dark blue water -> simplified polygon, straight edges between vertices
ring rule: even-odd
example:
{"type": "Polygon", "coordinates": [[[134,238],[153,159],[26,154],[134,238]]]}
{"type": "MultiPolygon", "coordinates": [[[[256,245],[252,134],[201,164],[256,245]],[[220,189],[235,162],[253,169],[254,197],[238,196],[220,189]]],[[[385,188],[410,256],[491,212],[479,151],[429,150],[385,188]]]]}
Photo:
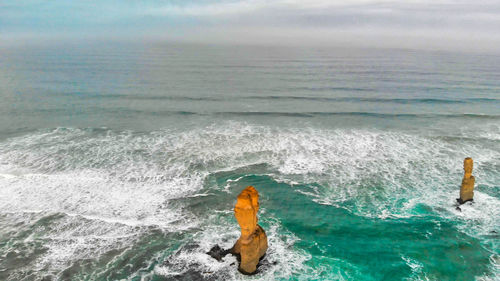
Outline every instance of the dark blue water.
{"type": "Polygon", "coordinates": [[[0,280],[352,280],[499,280],[500,272],[500,56],[483,54],[396,50],[313,48],[280,48],[159,44],[90,43],[8,47],[0,47],[0,280]],[[239,236],[239,228],[231,212],[237,195],[246,185],[254,185],[261,195],[259,221],[268,234],[270,247],[259,273],[251,277],[239,275],[233,256],[218,262],[205,253],[216,244],[229,248],[239,236]],[[462,165],[464,157],[473,157],[476,182],[474,203],[464,205],[460,213],[454,206],[463,174],[462,165]]]}

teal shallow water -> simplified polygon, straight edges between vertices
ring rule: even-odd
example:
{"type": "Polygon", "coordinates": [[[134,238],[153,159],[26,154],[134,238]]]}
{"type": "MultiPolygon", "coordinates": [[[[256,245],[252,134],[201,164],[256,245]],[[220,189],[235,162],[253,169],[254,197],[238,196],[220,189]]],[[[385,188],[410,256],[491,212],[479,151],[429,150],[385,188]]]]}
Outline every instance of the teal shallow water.
{"type": "Polygon", "coordinates": [[[150,46],[88,46],[9,50],[0,53],[0,116],[0,280],[498,280],[500,272],[500,113],[498,56],[401,51],[329,50],[184,46],[167,44],[150,46]],[[238,237],[239,229],[232,212],[237,194],[248,185],[256,186],[261,195],[259,221],[268,234],[270,248],[258,274],[250,277],[238,274],[233,256],[218,262],[205,253],[216,244],[228,249],[238,237]],[[454,208],[462,176],[462,160],[468,155],[475,160],[476,193],[474,203],[464,205],[461,213],[454,208]]]}

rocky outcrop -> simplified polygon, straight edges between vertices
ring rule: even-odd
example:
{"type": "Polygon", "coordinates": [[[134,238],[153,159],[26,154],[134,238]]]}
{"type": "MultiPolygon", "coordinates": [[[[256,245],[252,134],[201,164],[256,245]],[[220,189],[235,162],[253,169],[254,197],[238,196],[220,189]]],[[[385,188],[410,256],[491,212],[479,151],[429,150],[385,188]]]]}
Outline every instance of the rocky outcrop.
{"type": "Polygon", "coordinates": [[[241,234],[239,238],[231,249],[226,250],[217,245],[212,248],[206,253],[220,262],[228,253],[236,256],[239,263],[239,272],[250,275],[256,273],[257,266],[269,266],[270,264],[262,260],[267,250],[268,246],[266,233],[261,226],[257,224],[257,215],[259,208],[259,195],[256,189],[251,186],[247,186],[238,196],[234,211],[235,216],[241,229],[241,234]]]}
{"type": "Polygon", "coordinates": [[[472,175],[473,165],[473,160],[469,157],[464,159],[464,175],[461,186],[460,193],[460,198],[457,199],[458,203],[462,204],[466,202],[474,200],[473,199],[475,179],[472,175]]]}
{"type": "Polygon", "coordinates": [[[234,210],[235,216],[241,228],[241,236],[230,250],[231,253],[240,256],[240,260],[239,271],[245,274],[251,274],[255,272],[260,259],[264,256],[268,247],[267,238],[265,232],[260,225],[257,224],[257,214],[259,209],[259,205],[258,201],[259,197],[257,190],[253,186],[248,186],[238,195],[236,204],[234,210]]]}

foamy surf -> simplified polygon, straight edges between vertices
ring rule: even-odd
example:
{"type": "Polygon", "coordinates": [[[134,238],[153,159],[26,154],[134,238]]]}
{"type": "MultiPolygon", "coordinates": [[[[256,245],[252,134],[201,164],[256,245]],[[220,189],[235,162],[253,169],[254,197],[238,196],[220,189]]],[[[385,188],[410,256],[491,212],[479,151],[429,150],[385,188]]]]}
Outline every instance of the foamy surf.
{"type": "MultiPolygon", "coordinates": [[[[31,245],[25,249],[26,264],[11,271],[8,280],[49,276],[59,279],[83,267],[95,267],[90,276],[98,279],[115,270],[116,278],[150,278],[155,275],[167,278],[244,279],[236,270],[235,259],[228,256],[221,263],[205,254],[216,243],[228,249],[237,238],[238,229],[230,211],[235,194],[243,185],[252,184],[263,189],[262,222],[268,232],[270,247],[262,271],[253,280],[318,279],[349,280],[363,278],[372,274],[366,265],[360,265],[351,257],[342,259],[342,252],[336,252],[336,241],[323,241],[324,237],[345,236],[327,222],[341,215],[372,222],[393,223],[409,221],[438,221],[426,235],[427,239],[442,235],[438,226],[445,223],[447,231],[458,231],[464,241],[472,241],[494,253],[499,251],[492,231],[498,230],[500,201],[494,193],[500,175],[492,167],[499,167],[500,153],[493,147],[485,147],[476,142],[466,142],[400,132],[369,129],[282,128],[238,122],[227,122],[189,130],[162,130],[146,133],[105,129],[57,128],[8,139],[0,143],[0,161],[2,165],[0,179],[2,220],[11,225],[21,223],[31,234],[26,237],[17,235],[14,227],[7,231],[13,240],[21,239],[31,245]],[[308,232],[301,232],[301,228],[274,205],[273,200],[291,202],[288,192],[311,208],[347,211],[321,220],[326,224],[312,225],[303,217],[308,232]],[[465,152],[476,158],[475,174],[478,183],[474,205],[462,205],[462,212],[455,211],[454,204],[462,174],[460,165],[465,152]],[[314,244],[311,237],[309,233],[316,233],[319,242],[314,244]],[[130,266],[123,260],[132,260],[130,266]],[[278,188],[283,191],[273,193],[278,188]]],[[[424,260],[407,254],[398,253],[394,261],[410,280],[433,280],[438,277],[424,260]]],[[[6,255],[19,255],[14,248],[3,249],[6,255]]],[[[496,258],[487,261],[492,269],[496,258]]]]}

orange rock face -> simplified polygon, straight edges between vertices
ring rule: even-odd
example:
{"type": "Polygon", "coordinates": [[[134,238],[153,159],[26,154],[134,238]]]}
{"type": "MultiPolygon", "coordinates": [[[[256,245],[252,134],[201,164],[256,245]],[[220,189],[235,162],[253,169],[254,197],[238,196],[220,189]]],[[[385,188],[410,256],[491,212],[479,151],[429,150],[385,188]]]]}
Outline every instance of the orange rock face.
{"type": "Polygon", "coordinates": [[[470,157],[464,159],[464,175],[460,191],[460,197],[458,200],[460,204],[473,200],[473,193],[474,188],[475,180],[474,176],[472,176],[473,165],[473,161],[470,157]]]}
{"type": "Polygon", "coordinates": [[[257,224],[257,213],[259,209],[259,205],[258,201],[259,197],[257,190],[253,186],[248,186],[238,195],[236,204],[234,210],[235,216],[241,228],[241,235],[231,250],[232,254],[239,254],[241,258],[239,269],[242,273],[249,274],[256,272],[256,267],[260,259],[265,253],[268,247],[266,234],[262,227],[257,224]]]}

